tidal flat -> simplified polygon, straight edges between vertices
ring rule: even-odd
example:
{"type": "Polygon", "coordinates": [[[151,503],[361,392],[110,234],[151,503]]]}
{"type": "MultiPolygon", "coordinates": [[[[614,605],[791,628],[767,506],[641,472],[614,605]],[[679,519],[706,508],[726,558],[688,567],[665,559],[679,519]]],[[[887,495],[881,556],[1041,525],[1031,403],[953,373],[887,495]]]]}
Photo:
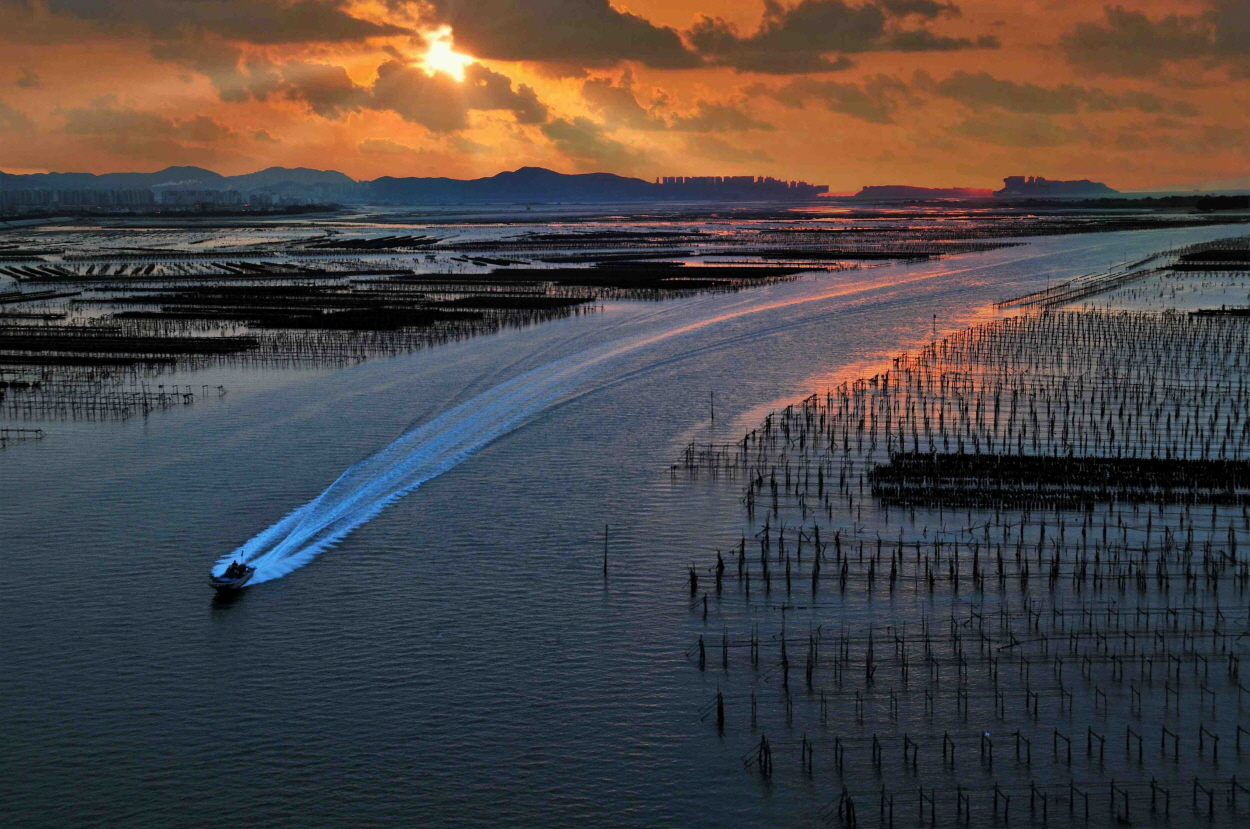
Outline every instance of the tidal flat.
{"type": "MultiPolygon", "coordinates": [[[[1232,306],[1246,274],[1229,267],[1185,270],[1185,257],[1245,232],[1226,217],[970,215],[967,211],[664,211],[651,216],[582,209],[546,215],[342,216],[277,225],[146,227],[102,223],[5,230],[0,249],[5,441],[0,509],[6,569],[33,577],[0,586],[7,669],[0,676],[0,797],[17,825],[318,825],[824,825],[852,806],[871,826],[892,802],[896,820],[1009,817],[1053,824],[1126,815],[1184,825],[1245,810],[1238,727],[1246,532],[1240,504],[1103,498],[1057,503],[968,504],[926,485],[875,492],[870,466],[961,453],[1030,456],[1083,439],[1081,457],[1104,458],[1133,430],[1102,410],[1115,394],[1181,420],[1177,458],[1239,461],[1241,425],[1221,396],[1238,388],[1244,363],[1192,364],[1132,345],[1135,330],[1182,347],[1166,299],[1207,289],[1219,302],[1189,300],[1179,312],[1232,306]],[[1010,360],[966,357],[963,348],[1066,313],[1093,315],[1084,335],[1102,351],[1021,345],[1010,360]],[[260,563],[265,578],[229,600],[214,599],[206,573],[236,554],[260,563]],[[1020,403],[1045,390],[1082,416],[1055,420],[1020,403]],[[909,399],[880,396],[885,373],[905,371],[909,399]],[[727,467],[746,435],[750,466],[727,467]],[[1042,307],[999,303],[1039,296],[1042,307]]],[[[1228,332],[1246,319],[1226,312],[1208,323],[1228,332]]]]}

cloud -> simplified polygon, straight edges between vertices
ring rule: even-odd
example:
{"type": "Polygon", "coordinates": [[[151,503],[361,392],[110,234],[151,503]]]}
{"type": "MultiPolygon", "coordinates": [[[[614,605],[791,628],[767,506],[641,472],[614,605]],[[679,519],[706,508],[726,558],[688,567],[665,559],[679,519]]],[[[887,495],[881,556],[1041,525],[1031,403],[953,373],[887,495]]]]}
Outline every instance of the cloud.
{"type": "Polygon", "coordinates": [[[16,84],[19,88],[33,89],[41,87],[41,81],[38,74],[28,68],[22,68],[16,84]]]}
{"type": "Polygon", "coordinates": [[[1215,50],[1218,55],[1230,56],[1240,60],[1250,56],[1250,6],[1242,0],[1211,0],[1215,50]]]}
{"type": "Polygon", "coordinates": [[[629,169],[638,165],[643,158],[642,154],[622,143],[608,137],[602,125],[582,116],[571,119],[558,118],[543,125],[541,130],[560,152],[576,161],[589,163],[596,166],[607,166],[617,169],[629,169]]]}
{"type": "Polygon", "coordinates": [[[275,63],[262,56],[243,57],[243,51],[232,45],[216,40],[202,38],[182,44],[156,44],[151,51],[158,59],[172,61],[208,76],[223,102],[265,101],[275,97],[302,102],[315,114],[334,121],[365,109],[391,111],[434,132],[451,132],[468,128],[470,111],[510,111],[521,124],[538,124],[547,120],[547,109],[530,86],[521,83],[514,88],[511,79],[476,62],[466,67],[463,82],[441,72],[430,74],[408,62],[393,50],[385,50],[393,57],[380,65],[372,85],[358,85],[341,65],[299,60],[275,63]]]}
{"type": "Polygon", "coordinates": [[[482,59],[564,63],[584,67],[601,67],[624,61],[637,61],[656,68],[688,68],[701,64],[699,57],[688,50],[674,29],[654,25],[643,17],[616,8],[607,0],[477,0],[467,3],[456,0],[428,0],[433,21],[453,26],[457,48],[482,59]]]}
{"type": "Polygon", "coordinates": [[[260,143],[276,145],[282,143],[280,139],[274,137],[265,130],[256,130],[251,136],[253,140],[260,143]]]}
{"type": "Polygon", "coordinates": [[[0,133],[8,133],[31,132],[34,128],[33,122],[22,112],[0,100],[0,133]]]}
{"type": "Polygon", "coordinates": [[[734,24],[719,17],[701,16],[686,34],[693,48],[713,64],[729,66],[741,71],[777,74],[792,74],[839,71],[854,65],[845,54],[881,51],[945,51],[998,47],[997,39],[989,35],[973,38],[940,36],[925,27],[925,22],[940,16],[958,16],[958,6],[921,0],[878,0],[855,6],[843,0],[803,0],[792,6],[784,6],[777,0],[764,0],[764,18],[755,33],[743,36],[734,24]],[[834,60],[829,53],[844,53],[834,60]],[[918,26],[910,21],[920,17],[918,26]]]}
{"type": "Polygon", "coordinates": [[[465,81],[459,82],[444,73],[427,74],[422,70],[393,59],[380,66],[368,102],[369,108],[393,111],[406,120],[419,124],[434,132],[453,132],[469,127],[469,111],[509,111],[519,124],[542,124],[547,119],[547,109],[529,85],[519,84],[515,90],[510,79],[480,64],[472,64],[465,69],[465,81]]]}
{"type": "Polygon", "coordinates": [[[1162,133],[1152,133],[1142,129],[1125,130],[1116,136],[1115,145],[1117,149],[1131,152],[1144,151],[1173,153],[1194,156],[1207,156],[1230,153],[1234,153],[1244,158],[1250,156],[1250,131],[1217,124],[1201,125],[1195,130],[1178,134],[1162,133]]]}
{"type": "Polygon", "coordinates": [[[211,154],[212,146],[237,136],[234,131],[205,115],[177,120],[119,105],[115,96],[108,95],[92,101],[89,106],[58,111],[65,120],[64,130],[66,134],[86,138],[94,146],[117,154],[150,159],[181,160],[193,161],[211,154]]]}
{"type": "Polygon", "coordinates": [[[952,2],[944,3],[935,2],[935,0],[882,0],[881,5],[892,14],[899,16],[913,14],[931,20],[941,16],[960,17],[962,13],[959,7],[952,2]]]}
{"type": "Polygon", "coordinates": [[[471,155],[479,155],[491,152],[492,148],[486,145],[471,140],[459,135],[451,137],[447,144],[453,151],[471,155]]]}
{"type": "Polygon", "coordinates": [[[346,0],[195,0],[191,2],[171,2],[167,0],[127,0],[123,2],[100,2],[96,0],[46,0],[47,9],[52,15],[70,17],[89,22],[98,28],[122,33],[141,32],[162,40],[178,40],[188,35],[211,33],[230,40],[261,44],[320,42],[348,42],[410,33],[409,28],[358,18],[348,11],[346,0]]]}
{"type": "Polygon", "coordinates": [[[1083,111],[1108,111],[1134,109],[1149,113],[1169,112],[1175,115],[1193,115],[1197,112],[1190,104],[1165,100],[1151,93],[1136,91],[1117,93],[1071,84],[1049,87],[1000,79],[985,72],[972,73],[959,71],[938,82],[924,72],[918,70],[913,79],[913,87],[918,90],[957,101],[973,109],[996,107],[1014,112],[1052,115],[1057,114],[1073,114],[1083,111]]]}
{"type": "Polygon", "coordinates": [[[904,52],[937,52],[956,51],[968,49],[997,49],[1001,44],[997,37],[992,35],[980,35],[974,39],[936,35],[927,29],[898,32],[888,40],[889,49],[904,52]]]}
{"type": "Polygon", "coordinates": [[[755,119],[732,104],[699,101],[695,112],[687,116],[674,116],[670,128],[677,131],[700,132],[724,132],[754,130],[772,131],[776,128],[769,123],[755,119]]]}
{"type": "Polygon", "coordinates": [[[581,95],[587,106],[611,128],[623,127],[641,130],[662,130],[667,128],[666,122],[652,113],[638,102],[633,89],[633,74],[627,70],[617,84],[609,78],[589,78],[582,84],[581,95]]]}
{"type": "Polygon", "coordinates": [[[717,161],[736,164],[749,163],[771,163],[774,159],[762,150],[741,148],[715,136],[709,135],[696,135],[687,140],[686,145],[688,152],[694,155],[717,161]]]}
{"type": "Polygon", "coordinates": [[[747,94],[770,97],[789,108],[804,109],[809,102],[818,104],[833,112],[845,114],[870,122],[882,124],[892,123],[896,100],[909,98],[909,88],[901,81],[884,74],[865,79],[863,85],[805,78],[795,79],[779,87],[771,87],[760,84],[747,89],[747,94]]]}
{"type": "Polygon", "coordinates": [[[198,143],[212,143],[234,137],[235,133],[227,127],[207,116],[201,115],[186,120],[175,122],[168,122],[173,125],[170,134],[177,139],[198,143]]]}
{"type": "Polygon", "coordinates": [[[244,62],[242,49],[214,37],[194,37],[175,42],[155,43],[149,51],[156,60],[171,62],[204,75],[209,79],[223,101],[239,103],[253,99],[263,101],[276,91],[282,82],[279,70],[267,59],[261,56],[253,56],[244,62]]]}
{"type": "Polygon", "coordinates": [[[128,134],[166,137],[198,143],[210,143],[233,137],[233,131],[209,117],[203,115],[179,121],[156,114],[121,106],[115,96],[110,95],[95,99],[88,107],[63,110],[60,114],[66,119],[65,132],[72,134],[93,135],[124,135],[128,134]]]}
{"type": "Polygon", "coordinates": [[[602,118],[606,127],[645,130],[667,130],[687,132],[721,132],[751,130],[774,130],[773,125],[753,118],[733,104],[699,101],[694,112],[686,115],[674,115],[668,121],[657,111],[658,107],[644,108],[634,94],[632,73],[626,70],[618,84],[607,78],[590,78],[582,85],[582,97],[592,111],[602,118]]]}
{"type": "Polygon", "coordinates": [[[283,82],[282,91],[287,98],[305,102],[315,114],[332,119],[337,119],[369,105],[370,101],[369,91],[353,82],[343,67],[331,64],[291,61],[280,66],[280,74],[283,82]]]}
{"type": "Polygon", "coordinates": [[[388,139],[369,138],[362,141],[357,147],[360,152],[373,155],[403,155],[420,152],[416,148],[388,139]]]}
{"type": "Polygon", "coordinates": [[[954,135],[1006,147],[1021,148],[1049,148],[1089,140],[1090,134],[1081,127],[1063,127],[1046,116],[997,114],[990,116],[972,116],[953,126],[949,132],[954,135]]]}
{"type": "Polygon", "coordinates": [[[1230,66],[1236,76],[1250,75],[1250,6],[1243,0],[1205,0],[1206,10],[1199,14],[1171,14],[1155,19],[1144,13],[1119,6],[1106,6],[1100,23],[1080,23],[1062,37],[1061,42],[1069,63],[1088,71],[1110,75],[1141,76],[1159,74],[1168,62],[1200,58],[1230,66]]]}

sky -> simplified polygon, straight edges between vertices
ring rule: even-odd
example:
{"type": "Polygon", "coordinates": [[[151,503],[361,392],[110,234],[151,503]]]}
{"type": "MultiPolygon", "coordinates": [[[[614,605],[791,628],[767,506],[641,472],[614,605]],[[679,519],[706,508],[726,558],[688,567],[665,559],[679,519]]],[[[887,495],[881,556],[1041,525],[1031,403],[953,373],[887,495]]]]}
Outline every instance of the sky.
{"type": "Polygon", "coordinates": [[[1130,0],[1114,5],[1065,0],[419,0],[0,0],[0,171],[155,171],[171,165],[197,165],[234,175],[276,165],[336,169],[361,180],[386,175],[477,177],[532,164],[567,172],[605,171],[648,178],[665,175],[768,175],[830,185],[835,193],[876,185],[997,187],[1007,174],[1096,179],[1125,190],[1250,182],[1250,0],[1130,0]]]}

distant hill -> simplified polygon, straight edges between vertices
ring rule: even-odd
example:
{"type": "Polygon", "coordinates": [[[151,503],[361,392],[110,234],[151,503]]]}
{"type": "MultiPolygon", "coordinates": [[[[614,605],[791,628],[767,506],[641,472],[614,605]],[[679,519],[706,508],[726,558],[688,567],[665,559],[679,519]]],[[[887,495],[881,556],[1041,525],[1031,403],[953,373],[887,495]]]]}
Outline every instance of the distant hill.
{"type": "Polygon", "coordinates": [[[993,193],[994,197],[1002,199],[1039,198],[1047,199],[1092,198],[1119,195],[1119,192],[1102,183],[1088,180],[1070,181],[1049,180],[1042,177],[1011,176],[1004,179],[1004,188],[993,193]]]}
{"type": "Polygon", "coordinates": [[[565,202],[666,201],[783,201],[812,199],[828,191],[826,186],[751,177],[668,177],[654,183],[640,179],[602,173],[568,175],[537,167],[524,167],[512,172],[503,172],[487,178],[464,180],[444,178],[405,178],[383,177],[366,184],[369,200],[403,204],[481,202],[565,202]]]}
{"type": "Polygon", "coordinates": [[[356,184],[355,180],[343,173],[331,170],[319,170],[301,167],[295,168],[271,167],[254,173],[227,177],[223,179],[232,187],[241,191],[255,190],[264,187],[288,184],[304,186],[348,186],[356,184]]]}
{"type": "Polygon", "coordinates": [[[643,180],[604,173],[568,175],[537,167],[524,167],[512,172],[503,172],[487,178],[464,180],[446,178],[382,177],[367,184],[370,200],[397,203],[516,201],[612,201],[656,198],[657,186],[643,180]]]}
{"type": "Polygon", "coordinates": [[[903,185],[890,185],[888,186],[866,186],[855,195],[856,199],[872,201],[958,199],[989,199],[994,193],[988,189],[966,188],[928,188],[903,185]]]}
{"type": "MultiPolygon", "coordinates": [[[[191,166],[177,166],[150,173],[55,173],[19,175],[0,173],[0,189],[116,189],[177,188],[211,190],[241,189],[255,189],[266,184],[282,181],[297,181],[308,174],[321,172],[299,168],[292,170],[273,168],[244,176],[228,177],[207,169],[191,166]]],[[[349,183],[354,181],[341,173],[326,174],[336,176],[349,183]]]]}
{"type": "Polygon", "coordinates": [[[785,201],[811,199],[827,191],[825,186],[752,177],[672,177],[656,182],[604,173],[568,175],[537,167],[526,167],[484,178],[465,180],[440,177],[384,177],[361,183],[338,171],[274,167],[245,175],[225,176],[199,167],[172,167],[153,173],[56,173],[21,175],[0,173],[0,190],[31,189],[154,189],[237,190],[243,193],[259,192],[346,203],[418,204],[422,203],[676,201],[718,200],[729,201],[785,201]]]}

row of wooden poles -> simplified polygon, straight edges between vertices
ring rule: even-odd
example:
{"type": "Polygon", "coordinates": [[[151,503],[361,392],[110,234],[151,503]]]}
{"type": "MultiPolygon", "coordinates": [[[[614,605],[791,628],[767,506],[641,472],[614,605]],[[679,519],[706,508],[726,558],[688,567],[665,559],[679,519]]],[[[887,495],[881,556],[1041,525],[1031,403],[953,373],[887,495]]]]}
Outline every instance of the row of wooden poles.
{"type": "MultiPolygon", "coordinates": [[[[918,819],[965,822],[1019,814],[1026,792],[1043,820],[1060,800],[1074,812],[1103,796],[1111,820],[1143,817],[1147,794],[1161,812],[1192,781],[1194,800],[1214,811],[1218,792],[1249,793],[1232,775],[1183,779],[1189,763],[1199,761],[1223,772],[1240,772],[1242,743],[1250,734],[1241,712],[1250,692],[1240,672],[1250,646],[1243,634],[1250,621],[1250,510],[1250,417],[1250,321],[1240,318],[1077,311],[1026,315],[977,326],[895,360],[889,370],[781,409],[735,443],[689,445],[672,474],[741,480],[748,529],[687,575],[690,607],[703,626],[686,656],[718,690],[701,715],[752,733],[746,765],[770,779],[783,769],[844,787],[821,815],[853,826],[865,810],[862,770],[880,766],[887,741],[903,760],[890,770],[913,776],[918,819]],[[927,788],[916,757],[941,758],[947,769],[956,754],[981,758],[972,787],[927,788]],[[1086,742],[1088,762],[1115,776],[1112,784],[1070,775],[1072,742],[1086,742]],[[1019,761],[1004,777],[985,723],[1010,733],[1019,761]],[[891,462],[917,485],[887,497],[875,485],[891,462]],[[1107,743],[1121,737],[1138,765],[1111,769],[1107,743]],[[957,726],[941,738],[911,730],[915,721],[957,726]],[[1051,743],[1049,771],[1032,769],[1032,749],[1051,743]],[[893,621],[860,627],[843,620],[884,616],[893,621]],[[1066,799],[1052,773],[1067,772],[1066,799]],[[965,495],[979,489],[988,496],[972,504],[965,495]]],[[[883,823],[902,790],[880,793],[883,823]]]]}

